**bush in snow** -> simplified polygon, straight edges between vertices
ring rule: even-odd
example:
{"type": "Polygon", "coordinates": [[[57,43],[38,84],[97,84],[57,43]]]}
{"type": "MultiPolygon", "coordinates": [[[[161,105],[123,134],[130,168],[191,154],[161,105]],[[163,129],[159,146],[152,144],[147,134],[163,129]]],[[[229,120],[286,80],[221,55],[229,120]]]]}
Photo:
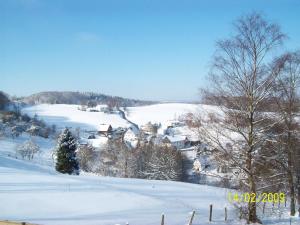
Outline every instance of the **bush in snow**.
{"type": "Polygon", "coordinates": [[[65,128],[64,130],[59,137],[58,141],[58,145],[56,151],[56,165],[55,167],[58,172],[70,174],[74,174],[78,175],[79,173],[79,166],[78,162],[76,158],[76,153],[77,145],[76,140],[72,134],[69,129],[65,128]]]}
{"type": "Polygon", "coordinates": [[[15,121],[18,121],[18,116],[15,112],[9,111],[7,112],[2,112],[2,118],[1,118],[3,123],[8,124],[14,124],[15,121]]]}
{"type": "Polygon", "coordinates": [[[27,141],[26,141],[20,145],[16,147],[16,153],[22,157],[23,159],[27,158],[28,160],[32,160],[34,157],[34,155],[40,152],[40,147],[31,139],[27,141]]]}
{"type": "Polygon", "coordinates": [[[96,156],[95,152],[95,148],[92,145],[88,144],[89,145],[80,146],[77,151],[77,157],[80,169],[86,172],[92,172],[92,168],[94,163],[95,156],[96,156]]]}

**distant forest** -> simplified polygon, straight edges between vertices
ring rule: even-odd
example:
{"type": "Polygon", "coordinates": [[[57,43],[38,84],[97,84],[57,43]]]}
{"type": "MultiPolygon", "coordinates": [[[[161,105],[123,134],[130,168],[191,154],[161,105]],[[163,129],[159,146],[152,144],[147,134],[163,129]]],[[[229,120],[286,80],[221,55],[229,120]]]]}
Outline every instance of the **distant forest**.
{"type": "Polygon", "coordinates": [[[139,106],[153,104],[157,102],[151,101],[145,101],[141,100],[124,98],[115,96],[111,96],[99,93],[87,92],[64,92],[52,91],[50,92],[42,92],[30,95],[31,96],[18,98],[21,101],[27,104],[76,104],[87,105],[104,104],[108,104],[111,102],[115,102],[118,106],[123,107],[139,106]]]}

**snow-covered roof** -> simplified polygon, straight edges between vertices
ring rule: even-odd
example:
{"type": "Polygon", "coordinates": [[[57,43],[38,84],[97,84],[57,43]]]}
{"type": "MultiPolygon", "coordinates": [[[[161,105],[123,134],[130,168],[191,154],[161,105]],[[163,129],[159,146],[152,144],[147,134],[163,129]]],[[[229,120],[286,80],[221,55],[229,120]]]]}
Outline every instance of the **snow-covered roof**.
{"type": "Polygon", "coordinates": [[[180,126],[182,126],[186,125],[182,122],[177,120],[169,120],[166,122],[166,126],[169,127],[171,127],[176,126],[174,127],[180,126]]]}
{"type": "Polygon", "coordinates": [[[166,135],[162,138],[164,139],[168,139],[171,143],[177,142],[184,141],[187,139],[189,139],[185,136],[177,135],[172,136],[166,135]]]}
{"type": "Polygon", "coordinates": [[[99,131],[105,132],[109,130],[111,126],[112,125],[106,124],[100,124],[98,128],[99,131]]]}
{"type": "Polygon", "coordinates": [[[108,140],[108,138],[104,137],[98,137],[95,139],[91,139],[87,141],[95,147],[98,148],[100,148],[106,144],[108,140]]]}
{"type": "Polygon", "coordinates": [[[136,147],[138,143],[138,139],[137,135],[132,129],[128,129],[124,135],[124,139],[125,143],[127,143],[130,147],[135,148],[136,148],[136,147]]]}
{"type": "Polygon", "coordinates": [[[127,129],[130,130],[136,135],[139,135],[139,129],[134,126],[131,126],[127,129]]]}

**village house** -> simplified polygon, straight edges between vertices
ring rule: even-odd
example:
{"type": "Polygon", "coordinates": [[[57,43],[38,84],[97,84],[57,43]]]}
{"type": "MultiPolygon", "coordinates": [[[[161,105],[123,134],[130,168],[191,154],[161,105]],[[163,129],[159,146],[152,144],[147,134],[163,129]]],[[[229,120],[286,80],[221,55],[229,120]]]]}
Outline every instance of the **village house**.
{"type": "Polygon", "coordinates": [[[156,134],[159,126],[157,124],[153,124],[150,122],[146,123],[145,125],[141,126],[141,130],[145,133],[152,134],[156,134]]]}
{"type": "Polygon", "coordinates": [[[189,139],[185,136],[178,136],[180,135],[174,136],[167,136],[167,135],[163,137],[162,142],[164,144],[170,145],[177,148],[177,149],[181,149],[184,148],[189,147],[189,139]]]}
{"type": "Polygon", "coordinates": [[[179,121],[175,120],[171,120],[173,121],[168,121],[167,124],[167,128],[172,128],[185,126],[184,122],[179,121]]]}
{"type": "Polygon", "coordinates": [[[119,128],[115,128],[113,132],[115,138],[122,138],[125,133],[125,132],[128,130],[122,127],[117,127],[119,128]]]}
{"type": "Polygon", "coordinates": [[[98,134],[101,135],[108,137],[110,135],[111,135],[113,130],[111,125],[107,124],[100,124],[98,130],[98,134]]]}
{"type": "Polygon", "coordinates": [[[138,130],[134,129],[133,127],[129,127],[125,133],[123,137],[123,139],[125,143],[129,148],[133,149],[137,147],[139,143],[139,135],[138,130]]]}

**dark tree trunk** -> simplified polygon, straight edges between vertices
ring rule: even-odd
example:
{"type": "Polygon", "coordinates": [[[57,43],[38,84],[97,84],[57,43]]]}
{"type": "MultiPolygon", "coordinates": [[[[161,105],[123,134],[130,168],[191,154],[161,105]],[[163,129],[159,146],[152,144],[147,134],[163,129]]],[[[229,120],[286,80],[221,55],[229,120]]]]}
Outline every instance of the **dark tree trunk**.
{"type": "Polygon", "coordinates": [[[288,175],[288,179],[291,202],[290,203],[290,215],[293,216],[294,216],[296,211],[295,208],[295,185],[293,175],[293,165],[292,156],[291,139],[291,134],[292,133],[288,132],[288,140],[287,145],[288,145],[287,149],[288,157],[288,171],[287,169],[288,175]]]}
{"type": "MultiPolygon", "coordinates": [[[[253,202],[249,201],[248,206],[248,222],[250,223],[254,223],[258,222],[256,211],[256,202],[253,202]]],[[[250,193],[256,193],[256,187],[253,176],[251,174],[249,179],[250,189],[250,193]]]]}
{"type": "Polygon", "coordinates": [[[296,211],[295,210],[295,190],[294,186],[293,177],[292,173],[289,170],[288,174],[288,178],[290,190],[290,196],[291,200],[290,205],[290,215],[293,216],[294,216],[296,211]]]}
{"type": "Polygon", "coordinates": [[[298,183],[297,187],[298,193],[297,192],[298,196],[297,200],[298,202],[298,214],[299,212],[298,216],[300,217],[300,171],[298,171],[298,183]]]}

